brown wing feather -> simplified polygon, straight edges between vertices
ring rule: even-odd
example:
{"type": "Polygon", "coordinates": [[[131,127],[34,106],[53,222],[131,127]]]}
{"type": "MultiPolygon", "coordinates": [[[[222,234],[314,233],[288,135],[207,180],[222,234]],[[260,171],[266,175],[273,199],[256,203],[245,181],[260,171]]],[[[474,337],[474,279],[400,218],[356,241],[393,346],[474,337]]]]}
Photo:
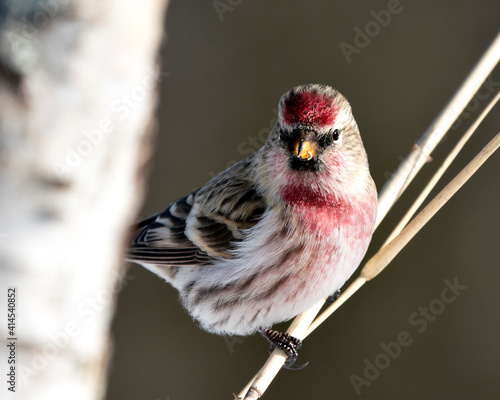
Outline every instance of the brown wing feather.
{"type": "Polygon", "coordinates": [[[135,233],[129,251],[128,258],[132,261],[161,265],[208,265],[217,257],[230,258],[236,243],[244,239],[246,230],[257,223],[265,209],[265,204],[249,180],[245,177],[252,159],[249,157],[220,174],[199,190],[173,203],[163,212],[152,216],[139,223],[135,228],[135,233]]]}

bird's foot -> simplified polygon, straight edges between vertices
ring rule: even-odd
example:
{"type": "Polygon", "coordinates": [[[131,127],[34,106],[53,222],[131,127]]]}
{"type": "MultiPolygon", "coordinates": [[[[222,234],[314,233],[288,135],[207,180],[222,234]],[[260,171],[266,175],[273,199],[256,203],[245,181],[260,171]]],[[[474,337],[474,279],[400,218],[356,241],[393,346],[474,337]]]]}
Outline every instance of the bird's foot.
{"type": "Polygon", "coordinates": [[[281,333],[271,329],[261,327],[257,330],[263,337],[267,339],[270,344],[269,352],[271,353],[275,348],[281,349],[287,355],[287,359],[283,367],[283,368],[291,370],[299,370],[305,368],[308,364],[308,362],[304,364],[298,366],[294,366],[298,356],[298,351],[302,346],[302,341],[299,339],[292,336],[287,333],[281,333]]]}
{"type": "Polygon", "coordinates": [[[342,291],[338,290],[336,292],[329,296],[326,300],[326,304],[329,305],[333,303],[340,297],[342,291]]]}

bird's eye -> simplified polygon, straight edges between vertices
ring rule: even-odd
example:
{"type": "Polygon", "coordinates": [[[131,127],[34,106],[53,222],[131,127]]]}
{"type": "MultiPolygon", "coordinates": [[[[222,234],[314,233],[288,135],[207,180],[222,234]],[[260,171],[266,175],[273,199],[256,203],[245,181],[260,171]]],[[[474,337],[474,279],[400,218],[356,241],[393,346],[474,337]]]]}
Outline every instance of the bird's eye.
{"type": "Polygon", "coordinates": [[[318,141],[319,145],[323,148],[326,148],[330,146],[333,142],[338,140],[340,135],[340,131],[337,129],[334,130],[329,132],[323,135],[318,141]]]}

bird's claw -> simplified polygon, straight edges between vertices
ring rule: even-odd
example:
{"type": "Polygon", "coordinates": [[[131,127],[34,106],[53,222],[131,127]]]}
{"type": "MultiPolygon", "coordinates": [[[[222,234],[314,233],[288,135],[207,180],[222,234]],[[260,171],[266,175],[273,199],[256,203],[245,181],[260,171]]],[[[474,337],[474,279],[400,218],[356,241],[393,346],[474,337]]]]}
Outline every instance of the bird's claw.
{"type": "Polygon", "coordinates": [[[340,296],[342,291],[338,290],[335,292],[326,299],[326,304],[330,305],[331,304],[335,302],[340,296]]]}
{"type": "Polygon", "coordinates": [[[257,330],[263,337],[267,339],[270,344],[269,353],[270,353],[277,348],[281,350],[286,354],[287,358],[283,368],[291,370],[299,370],[305,368],[308,364],[308,362],[302,365],[294,366],[295,363],[298,357],[298,351],[302,346],[302,341],[299,339],[294,337],[287,333],[281,333],[271,329],[261,327],[257,330]]]}

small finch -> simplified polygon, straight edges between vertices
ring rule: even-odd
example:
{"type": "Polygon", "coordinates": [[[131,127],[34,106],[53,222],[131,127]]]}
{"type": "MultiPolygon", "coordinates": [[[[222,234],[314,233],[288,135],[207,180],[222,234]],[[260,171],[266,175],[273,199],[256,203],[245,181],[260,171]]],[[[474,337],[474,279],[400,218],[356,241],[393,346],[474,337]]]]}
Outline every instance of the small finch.
{"type": "Polygon", "coordinates": [[[173,203],[164,211],[139,223],[129,251],[129,259],[142,265],[166,280],[179,291],[182,303],[203,329],[216,334],[249,335],[260,329],[292,318],[337,291],[354,272],[365,254],[374,230],[377,202],[376,188],[370,174],[366,153],[348,100],[336,90],[326,85],[309,84],[295,87],[280,98],[277,122],[260,150],[221,173],[200,189],[173,203]]]}

